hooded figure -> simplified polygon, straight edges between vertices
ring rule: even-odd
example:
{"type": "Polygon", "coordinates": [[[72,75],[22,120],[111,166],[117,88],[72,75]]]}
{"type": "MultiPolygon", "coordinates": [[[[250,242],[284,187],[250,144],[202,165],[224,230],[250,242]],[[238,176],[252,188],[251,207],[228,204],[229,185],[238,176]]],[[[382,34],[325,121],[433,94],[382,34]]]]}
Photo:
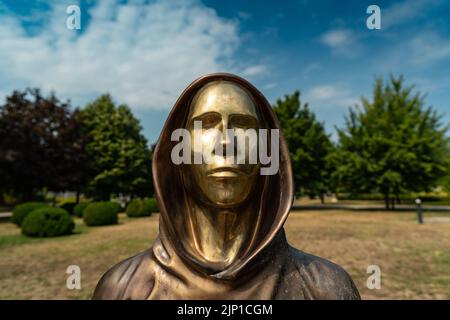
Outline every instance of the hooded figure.
{"type": "MultiPolygon", "coordinates": [[[[152,170],[156,195],[160,211],[159,235],[151,248],[117,264],[103,275],[94,292],[93,299],[360,299],[359,294],[351,278],[341,267],[328,261],[293,248],[287,242],[283,227],[293,201],[293,180],[288,148],[281,131],[277,137],[273,135],[263,142],[272,155],[279,155],[278,170],[273,174],[263,175],[259,173],[264,166],[259,159],[256,163],[228,164],[216,147],[225,151],[231,143],[225,129],[259,129],[273,130],[280,129],[275,115],[266,99],[252,84],[235,75],[221,73],[203,76],[189,85],[176,102],[164,126],[153,154],[152,170]],[[196,155],[195,145],[214,148],[210,162],[174,163],[173,154],[179,143],[174,137],[174,132],[181,128],[193,133],[192,152],[182,151],[183,160],[196,155]],[[217,128],[219,136],[205,133],[195,138],[195,127],[200,122],[203,131],[217,128]]],[[[249,152],[245,156],[247,161],[254,144],[245,139],[249,152]]]]}

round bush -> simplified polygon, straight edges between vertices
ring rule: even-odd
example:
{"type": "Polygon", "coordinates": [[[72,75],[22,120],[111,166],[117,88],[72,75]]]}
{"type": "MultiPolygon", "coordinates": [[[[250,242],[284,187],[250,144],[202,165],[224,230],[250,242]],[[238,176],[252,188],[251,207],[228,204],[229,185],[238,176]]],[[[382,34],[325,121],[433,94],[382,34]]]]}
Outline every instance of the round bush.
{"type": "Polygon", "coordinates": [[[49,207],[46,203],[40,202],[27,202],[16,206],[13,211],[12,218],[11,216],[11,221],[19,226],[21,226],[23,221],[27,215],[31,213],[33,211],[39,208],[45,207],[49,207]]]}
{"type": "Polygon", "coordinates": [[[152,211],[151,210],[150,206],[147,204],[149,203],[144,200],[135,198],[128,205],[126,209],[127,216],[130,217],[140,217],[151,216],[152,211]]]}
{"type": "Polygon", "coordinates": [[[118,203],[113,201],[111,201],[107,203],[110,203],[111,207],[112,205],[113,207],[116,211],[118,213],[122,212],[122,206],[118,203]]]}
{"type": "Polygon", "coordinates": [[[65,210],[70,214],[73,215],[74,213],[74,208],[76,207],[77,203],[75,202],[67,202],[60,205],[60,209],[61,208],[65,210]]]}
{"type": "Polygon", "coordinates": [[[82,203],[79,203],[75,206],[73,210],[73,214],[79,217],[82,217],[83,215],[83,213],[86,208],[90,203],[91,202],[86,202],[82,203]]]}
{"type": "Polygon", "coordinates": [[[110,202],[95,202],[88,205],[83,212],[83,219],[87,226],[91,226],[110,225],[118,223],[118,214],[116,206],[110,202]]]}
{"type": "Polygon", "coordinates": [[[145,204],[149,209],[150,211],[154,213],[155,212],[159,212],[159,210],[156,199],[154,198],[149,198],[144,200],[145,204]]]}
{"type": "Polygon", "coordinates": [[[22,227],[22,233],[28,236],[35,237],[53,237],[63,235],[71,234],[75,226],[73,219],[67,211],[61,208],[43,207],[33,211],[23,220],[22,227]]]}

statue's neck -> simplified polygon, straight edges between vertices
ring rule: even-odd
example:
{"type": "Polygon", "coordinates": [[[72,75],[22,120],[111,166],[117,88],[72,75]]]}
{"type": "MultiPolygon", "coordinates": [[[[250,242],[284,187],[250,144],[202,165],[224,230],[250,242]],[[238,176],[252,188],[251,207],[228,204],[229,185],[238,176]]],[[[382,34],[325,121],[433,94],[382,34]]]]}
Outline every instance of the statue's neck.
{"type": "Polygon", "coordinates": [[[200,256],[204,261],[214,265],[219,269],[224,269],[233,262],[244,247],[250,241],[254,231],[255,223],[254,215],[249,210],[242,207],[230,209],[223,209],[208,207],[201,207],[193,206],[190,213],[188,230],[192,243],[192,247],[200,256]]]}

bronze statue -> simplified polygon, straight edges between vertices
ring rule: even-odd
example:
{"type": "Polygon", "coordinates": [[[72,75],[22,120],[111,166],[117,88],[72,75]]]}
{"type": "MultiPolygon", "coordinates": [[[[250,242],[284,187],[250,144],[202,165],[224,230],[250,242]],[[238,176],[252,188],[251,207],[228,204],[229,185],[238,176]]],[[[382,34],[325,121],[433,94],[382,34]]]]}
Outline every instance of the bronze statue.
{"type": "MultiPolygon", "coordinates": [[[[360,299],[359,293],[349,275],[340,267],[326,260],[295,249],[287,243],[283,227],[293,201],[293,181],[288,149],[281,131],[279,137],[279,168],[275,174],[265,175],[260,174],[261,162],[228,165],[220,153],[214,154],[209,163],[175,164],[171,156],[177,142],[173,140],[172,133],[182,127],[193,135],[196,121],[201,121],[204,131],[213,128],[225,133],[225,129],[279,129],[279,124],[267,100],[252,84],[235,75],[220,73],[204,76],[194,81],[180,96],[168,117],[154,152],[152,165],[155,190],[160,210],[160,234],[151,248],[112,267],[100,280],[93,295],[93,299],[360,299]]],[[[192,140],[192,144],[210,148],[218,145],[225,150],[231,144],[226,134],[220,136],[203,133],[192,140]]]]}

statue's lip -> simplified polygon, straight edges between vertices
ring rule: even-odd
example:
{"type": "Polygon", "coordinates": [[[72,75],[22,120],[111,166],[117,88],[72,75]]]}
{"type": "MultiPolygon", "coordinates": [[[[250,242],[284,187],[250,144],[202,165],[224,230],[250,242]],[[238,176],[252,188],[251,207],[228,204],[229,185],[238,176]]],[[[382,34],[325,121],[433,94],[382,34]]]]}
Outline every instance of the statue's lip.
{"type": "Polygon", "coordinates": [[[218,178],[235,178],[243,175],[242,171],[236,168],[232,167],[217,167],[219,168],[215,168],[208,171],[208,176],[218,178]]]}

